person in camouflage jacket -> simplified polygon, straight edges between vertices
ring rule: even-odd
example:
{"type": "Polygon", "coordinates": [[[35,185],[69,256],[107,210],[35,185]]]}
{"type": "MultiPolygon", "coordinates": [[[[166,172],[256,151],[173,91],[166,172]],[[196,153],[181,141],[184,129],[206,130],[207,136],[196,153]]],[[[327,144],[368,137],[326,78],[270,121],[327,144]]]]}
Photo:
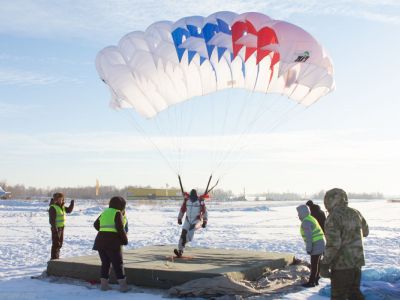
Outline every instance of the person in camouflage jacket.
{"type": "Polygon", "coordinates": [[[331,277],[331,299],[340,300],[352,299],[360,300],[365,299],[360,290],[361,268],[365,263],[363,244],[363,237],[368,236],[369,232],[368,224],[360,212],[352,208],[348,207],[348,200],[346,192],[342,189],[334,188],[325,193],[324,204],[329,214],[325,223],[325,236],[327,242],[325,252],[320,267],[320,275],[323,277],[331,277]]]}

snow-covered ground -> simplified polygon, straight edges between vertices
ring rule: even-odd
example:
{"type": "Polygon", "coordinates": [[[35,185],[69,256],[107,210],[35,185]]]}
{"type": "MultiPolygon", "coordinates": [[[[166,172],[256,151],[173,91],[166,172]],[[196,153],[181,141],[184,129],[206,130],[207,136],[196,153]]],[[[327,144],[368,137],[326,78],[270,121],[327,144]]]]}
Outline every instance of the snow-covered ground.
{"type": "MultiPolygon", "coordinates": [[[[2,200],[0,206],[0,299],[109,299],[111,292],[113,299],[161,299],[165,294],[161,291],[138,288],[127,294],[122,294],[115,291],[105,293],[84,284],[67,284],[49,280],[34,280],[29,277],[40,275],[45,269],[50,253],[51,242],[47,211],[49,202],[40,200],[32,201],[2,200]]],[[[197,232],[191,246],[204,247],[238,249],[248,249],[262,251],[292,252],[299,258],[308,260],[299,231],[299,223],[295,207],[302,202],[277,202],[261,201],[217,202],[212,200],[207,202],[209,211],[209,222],[208,227],[197,232]]],[[[367,264],[364,270],[363,287],[368,299],[396,299],[400,292],[400,203],[392,203],[381,200],[368,201],[352,200],[350,206],[360,210],[370,225],[370,236],[365,239],[365,249],[367,264]]],[[[176,223],[176,218],[181,202],[132,202],[128,203],[127,212],[129,223],[129,244],[126,248],[134,248],[157,244],[176,244],[181,229],[176,223]]],[[[92,225],[96,218],[107,205],[107,201],[99,201],[77,200],[73,214],[68,215],[64,246],[61,251],[61,257],[96,254],[92,247],[96,232],[92,225]]],[[[284,299],[303,299],[326,300],[329,280],[323,279],[322,284],[318,287],[287,295],[284,299]]]]}

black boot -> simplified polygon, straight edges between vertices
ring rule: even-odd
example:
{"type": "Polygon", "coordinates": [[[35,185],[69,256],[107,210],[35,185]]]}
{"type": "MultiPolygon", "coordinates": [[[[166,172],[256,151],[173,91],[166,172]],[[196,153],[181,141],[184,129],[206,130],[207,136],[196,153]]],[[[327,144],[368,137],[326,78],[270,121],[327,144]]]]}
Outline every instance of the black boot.
{"type": "Polygon", "coordinates": [[[174,251],[175,255],[179,258],[182,257],[183,251],[182,250],[174,249],[174,251]]]}
{"type": "Polygon", "coordinates": [[[308,282],[301,285],[306,288],[315,287],[315,283],[312,282],[308,282]]]}
{"type": "Polygon", "coordinates": [[[315,281],[315,286],[318,286],[319,285],[319,281],[320,277],[317,277],[315,281]]]}

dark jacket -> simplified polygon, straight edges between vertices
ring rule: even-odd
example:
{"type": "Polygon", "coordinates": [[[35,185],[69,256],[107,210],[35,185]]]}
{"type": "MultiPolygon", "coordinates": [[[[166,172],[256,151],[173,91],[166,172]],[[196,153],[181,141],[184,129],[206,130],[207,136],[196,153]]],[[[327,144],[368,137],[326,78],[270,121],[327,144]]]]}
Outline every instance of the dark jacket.
{"type": "MultiPolygon", "coordinates": [[[[56,211],[54,207],[50,206],[49,211],[49,222],[52,228],[55,228],[56,226],[56,211]]],[[[71,213],[73,211],[74,205],[74,200],[71,200],[70,205],[67,207],[65,207],[65,210],[67,214],[71,213]]],[[[54,203],[50,203],[51,206],[54,203]]],[[[60,205],[56,204],[54,205],[58,205],[58,206],[60,205]]]]}
{"type": "Polygon", "coordinates": [[[128,240],[127,235],[124,228],[123,221],[123,216],[121,211],[125,209],[126,202],[124,198],[118,196],[111,198],[109,205],[110,208],[113,208],[118,210],[115,216],[114,220],[117,232],[100,232],[100,215],[94,223],[94,227],[98,232],[94,243],[93,250],[113,250],[117,251],[121,249],[121,245],[128,245],[128,240]]]}
{"type": "Polygon", "coordinates": [[[324,211],[322,211],[319,205],[315,204],[310,200],[306,203],[310,210],[311,214],[318,222],[324,232],[325,232],[325,228],[324,230],[326,218],[324,211]]]}

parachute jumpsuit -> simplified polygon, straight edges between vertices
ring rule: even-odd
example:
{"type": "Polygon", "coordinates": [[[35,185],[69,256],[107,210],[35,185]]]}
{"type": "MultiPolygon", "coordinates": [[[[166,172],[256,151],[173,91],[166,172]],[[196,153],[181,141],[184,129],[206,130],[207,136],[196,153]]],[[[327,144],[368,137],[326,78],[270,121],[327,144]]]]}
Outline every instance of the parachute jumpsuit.
{"type": "Polygon", "coordinates": [[[182,220],[186,212],[186,216],[182,227],[182,231],[178,245],[178,249],[182,251],[184,250],[186,243],[192,241],[195,231],[202,226],[203,222],[207,222],[208,218],[208,213],[204,201],[205,195],[200,196],[193,200],[185,192],[185,197],[178,215],[178,220],[182,220]]]}

